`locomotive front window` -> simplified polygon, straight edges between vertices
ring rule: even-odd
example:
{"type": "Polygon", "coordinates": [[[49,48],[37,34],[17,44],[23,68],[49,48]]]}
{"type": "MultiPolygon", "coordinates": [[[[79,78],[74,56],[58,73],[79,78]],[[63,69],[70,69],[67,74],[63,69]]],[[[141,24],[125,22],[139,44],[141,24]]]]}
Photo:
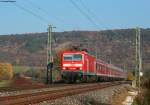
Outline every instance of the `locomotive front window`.
{"type": "Polygon", "coordinates": [[[72,60],[73,59],[73,55],[69,54],[65,54],[64,56],[64,60],[72,60]]]}
{"type": "Polygon", "coordinates": [[[64,54],[64,60],[69,60],[67,61],[74,60],[82,60],[82,55],[80,54],[64,54]]]}
{"type": "Polygon", "coordinates": [[[73,60],[82,60],[82,55],[80,54],[74,54],[73,56],[73,60]]]}

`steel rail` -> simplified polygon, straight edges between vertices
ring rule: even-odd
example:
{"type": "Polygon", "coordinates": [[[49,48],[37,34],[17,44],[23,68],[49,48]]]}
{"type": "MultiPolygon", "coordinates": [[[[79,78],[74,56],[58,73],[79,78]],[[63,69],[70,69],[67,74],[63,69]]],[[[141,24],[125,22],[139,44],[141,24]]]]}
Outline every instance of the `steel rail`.
{"type": "Polygon", "coordinates": [[[58,90],[54,90],[41,92],[34,93],[24,94],[13,96],[8,96],[0,97],[0,105],[27,105],[32,104],[39,103],[43,101],[52,100],[63,97],[68,96],[69,96],[82,93],[96,90],[104,88],[122,84],[121,82],[114,82],[116,83],[111,83],[99,84],[101,83],[97,84],[89,85],[77,86],[76,88],[76,86],[63,89],[58,90]]]}

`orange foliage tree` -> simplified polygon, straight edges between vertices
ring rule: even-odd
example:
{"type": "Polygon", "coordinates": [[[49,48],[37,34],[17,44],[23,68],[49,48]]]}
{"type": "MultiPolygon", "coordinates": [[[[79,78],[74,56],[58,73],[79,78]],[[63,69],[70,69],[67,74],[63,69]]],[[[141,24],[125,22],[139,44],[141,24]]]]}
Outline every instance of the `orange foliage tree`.
{"type": "Polygon", "coordinates": [[[12,65],[8,63],[0,63],[0,80],[8,80],[12,79],[13,75],[13,72],[12,65]]]}

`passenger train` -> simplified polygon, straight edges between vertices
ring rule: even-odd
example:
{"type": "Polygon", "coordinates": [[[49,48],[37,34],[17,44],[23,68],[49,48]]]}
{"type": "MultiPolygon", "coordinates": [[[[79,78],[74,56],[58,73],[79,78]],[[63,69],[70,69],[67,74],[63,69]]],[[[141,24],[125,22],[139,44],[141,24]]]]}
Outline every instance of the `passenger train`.
{"type": "Polygon", "coordinates": [[[68,83],[79,82],[89,82],[106,81],[112,81],[125,80],[127,76],[127,72],[126,71],[111,64],[105,63],[104,61],[100,60],[84,51],[64,51],[61,56],[61,75],[63,80],[68,83]]]}

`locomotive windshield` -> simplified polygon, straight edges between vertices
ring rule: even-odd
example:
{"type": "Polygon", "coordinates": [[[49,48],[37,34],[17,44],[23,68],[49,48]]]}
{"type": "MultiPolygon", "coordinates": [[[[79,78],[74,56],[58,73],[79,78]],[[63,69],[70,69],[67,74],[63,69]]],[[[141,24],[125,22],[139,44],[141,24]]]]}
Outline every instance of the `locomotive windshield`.
{"type": "Polygon", "coordinates": [[[82,55],[80,54],[64,54],[64,60],[70,60],[68,61],[73,60],[82,60],[82,55]]]}

